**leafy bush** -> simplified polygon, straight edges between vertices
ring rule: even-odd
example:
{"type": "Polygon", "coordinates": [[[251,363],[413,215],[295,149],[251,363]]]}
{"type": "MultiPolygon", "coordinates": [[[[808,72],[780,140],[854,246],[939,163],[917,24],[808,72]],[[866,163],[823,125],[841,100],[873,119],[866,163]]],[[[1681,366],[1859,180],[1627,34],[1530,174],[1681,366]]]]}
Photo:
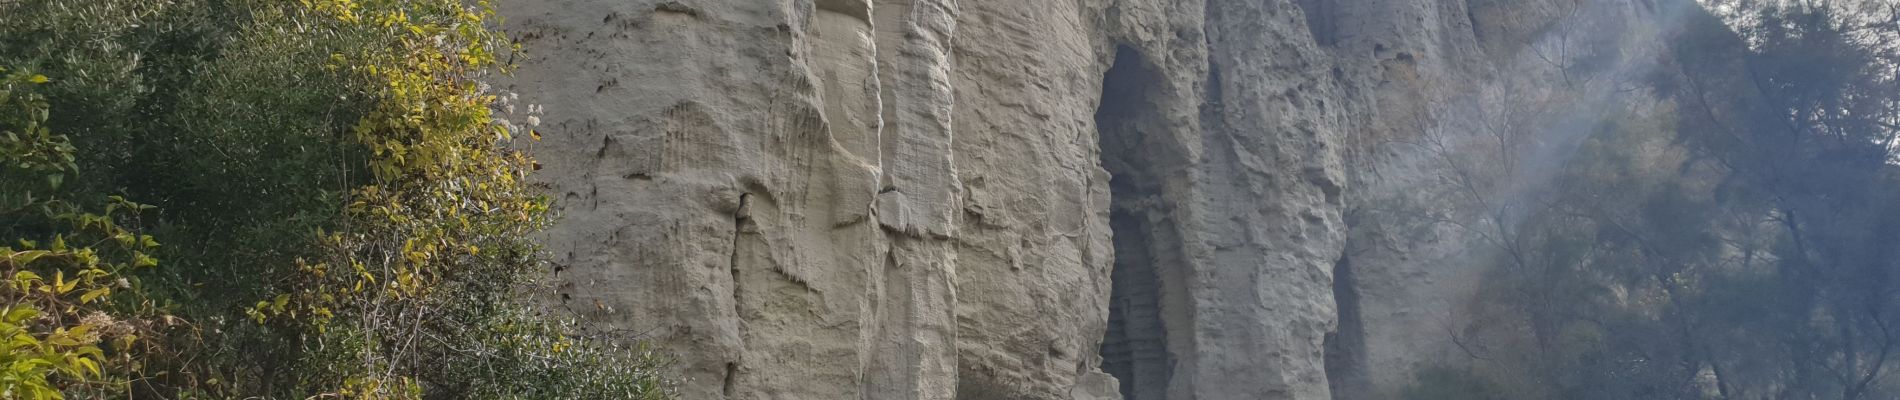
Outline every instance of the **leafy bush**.
{"type": "Polygon", "coordinates": [[[149,320],[122,320],[129,316],[148,316],[150,310],[130,310],[111,306],[112,289],[131,289],[133,285],[121,275],[134,268],[155,266],[157,261],[144,252],[156,246],[153,238],[119,226],[117,217],[150,208],[114,197],[102,213],[89,212],[63,198],[71,194],[59,190],[68,175],[77,171],[72,146],[66,136],[52,133],[45,125],[48,113],[46,100],[32,89],[51,81],[46,76],[29,72],[0,70],[0,177],[0,213],[13,223],[1,228],[18,242],[0,245],[0,274],[9,279],[0,288],[0,397],[40,399],[61,398],[63,392],[82,393],[98,397],[124,392],[123,378],[138,369],[130,356],[141,333],[148,331],[149,320]],[[100,345],[107,343],[114,353],[110,357],[100,345]]]}
{"type": "Polygon", "coordinates": [[[9,397],[306,398],[670,398],[655,351],[585,336],[573,322],[542,315],[516,299],[544,270],[530,237],[549,222],[547,200],[525,179],[534,162],[508,145],[518,137],[539,135],[495,117],[513,108],[479,81],[505,69],[498,57],[512,52],[485,0],[177,0],[28,0],[0,3],[0,65],[16,69],[0,90],[0,127],[6,130],[0,186],[0,239],[23,239],[19,248],[3,248],[0,268],[9,274],[0,334],[14,338],[0,352],[22,364],[0,376],[9,397]]]}

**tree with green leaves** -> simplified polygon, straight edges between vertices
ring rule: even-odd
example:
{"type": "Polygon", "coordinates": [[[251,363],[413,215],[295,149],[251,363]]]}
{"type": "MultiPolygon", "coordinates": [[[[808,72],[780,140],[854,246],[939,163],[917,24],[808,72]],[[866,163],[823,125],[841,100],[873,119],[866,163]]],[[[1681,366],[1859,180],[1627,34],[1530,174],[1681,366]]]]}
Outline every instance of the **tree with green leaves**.
{"type": "Polygon", "coordinates": [[[539,133],[504,121],[512,98],[481,83],[506,71],[505,56],[517,50],[496,28],[499,21],[486,2],[453,0],[309,0],[294,2],[238,0],[26,0],[0,3],[0,67],[12,73],[0,89],[1,167],[0,239],[20,243],[0,250],[0,268],[11,275],[0,333],[15,339],[0,350],[16,367],[0,377],[4,397],[273,398],[671,398],[657,353],[634,342],[596,336],[570,319],[521,302],[547,269],[530,237],[549,222],[548,201],[526,178],[535,164],[515,146],[539,133]]]}

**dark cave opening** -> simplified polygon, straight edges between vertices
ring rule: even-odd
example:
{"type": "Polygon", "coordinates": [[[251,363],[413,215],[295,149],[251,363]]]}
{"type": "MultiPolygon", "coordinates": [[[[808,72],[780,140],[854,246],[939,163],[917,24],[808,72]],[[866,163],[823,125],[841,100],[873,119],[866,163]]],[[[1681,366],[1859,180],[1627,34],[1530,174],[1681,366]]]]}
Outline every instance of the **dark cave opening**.
{"type": "Polygon", "coordinates": [[[1163,190],[1167,148],[1156,143],[1167,130],[1155,99],[1161,78],[1138,52],[1125,46],[1118,49],[1116,59],[1104,78],[1103,95],[1096,116],[1102,166],[1111,174],[1111,217],[1114,256],[1108,326],[1102,344],[1103,370],[1119,379],[1124,400],[1165,399],[1176,359],[1168,348],[1168,326],[1164,320],[1167,288],[1164,282],[1170,263],[1164,261],[1177,258],[1180,251],[1171,232],[1163,190]]]}
{"type": "Polygon", "coordinates": [[[1300,0],[1298,2],[1306,21],[1308,29],[1316,43],[1325,46],[1333,46],[1338,42],[1337,11],[1338,6],[1335,0],[1300,0]]]}
{"type": "Polygon", "coordinates": [[[1333,291],[1337,304],[1338,324],[1336,331],[1327,335],[1324,342],[1324,366],[1333,397],[1339,399],[1351,399],[1370,398],[1371,394],[1364,391],[1371,387],[1366,371],[1365,348],[1365,333],[1360,310],[1360,298],[1356,285],[1356,279],[1350,257],[1343,255],[1336,263],[1334,269],[1333,291]]]}

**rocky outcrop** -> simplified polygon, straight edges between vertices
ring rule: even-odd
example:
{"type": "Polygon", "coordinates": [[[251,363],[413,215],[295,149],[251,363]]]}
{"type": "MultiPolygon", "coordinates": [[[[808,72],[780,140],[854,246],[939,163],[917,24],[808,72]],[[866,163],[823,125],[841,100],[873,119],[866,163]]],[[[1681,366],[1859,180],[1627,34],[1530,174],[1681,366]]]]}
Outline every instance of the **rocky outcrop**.
{"type": "Polygon", "coordinates": [[[875,399],[1102,398],[1327,398],[1320,343],[1333,326],[1330,268],[1343,240],[1341,139],[1358,106],[1295,2],[1122,0],[983,2],[940,0],[578,1],[505,3],[510,28],[530,50],[513,82],[531,101],[546,105],[546,139],[534,145],[563,220],[545,239],[559,267],[560,303],[601,325],[649,340],[675,355],[687,398],[875,399]],[[1101,370],[1105,364],[1127,379],[1119,382],[1101,370]]]}
{"type": "MultiPolygon", "coordinates": [[[[1472,290],[1471,232],[1391,216],[1419,212],[1472,222],[1496,216],[1456,204],[1430,152],[1394,147],[1434,139],[1468,143],[1513,106],[1529,101],[1589,108],[1626,107],[1645,96],[1582,80],[1648,68],[1652,41],[1677,0],[1067,0],[1019,1],[895,0],[565,0],[504,2],[502,14],[528,50],[513,83],[529,100],[546,106],[545,140],[533,145],[562,218],[545,240],[558,266],[558,303],[602,327],[653,343],[672,354],[689,399],[1372,399],[1389,397],[1417,365],[1457,359],[1443,323],[1472,290]]],[[[1494,195],[1507,196],[1539,166],[1501,162],[1485,166],[1503,178],[1494,195]]],[[[1530,131],[1555,133],[1562,116],[1528,116],[1530,131]]]]}

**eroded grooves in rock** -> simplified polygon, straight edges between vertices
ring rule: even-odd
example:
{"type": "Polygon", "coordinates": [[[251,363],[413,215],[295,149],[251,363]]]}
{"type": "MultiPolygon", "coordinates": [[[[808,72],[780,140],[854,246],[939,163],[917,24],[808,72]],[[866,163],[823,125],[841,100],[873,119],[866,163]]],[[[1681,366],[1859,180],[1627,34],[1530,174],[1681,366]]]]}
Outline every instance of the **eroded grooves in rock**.
{"type": "Polygon", "coordinates": [[[1102,346],[1103,370],[1120,379],[1122,395],[1131,400],[1164,399],[1175,362],[1167,347],[1167,327],[1163,320],[1161,270],[1181,268],[1171,248],[1178,248],[1178,243],[1157,235],[1157,226],[1169,223],[1162,207],[1159,185],[1153,173],[1155,160],[1149,146],[1144,146],[1145,134],[1154,134],[1155,111],[1149,93],[1157,78],[1135,50],[1122,47],[1104,80],[1102,104],[1096,116],[1101,145],[1102,166],[1112,174],[1110,185],[1112,193],[1110,226],[1113,231],[1114,258],[1108,326],[1102,346]]]}
{"type": "Polygon", "coordinates": [[[545,139],[531,150],[548,166],[538,177],[555,193],[562,218],[544,239],[563,270],[558,282],[590,324],[637,333],[673,355],[684,399],[951,399],[1107,400],[1125,398],[1102,364],[1121,369],[1134,399],[1323,399],[1326,390],[1318,360],[1319,338],[1331,324],[1327,265],[1337,258],[1337,135],[1349,99],[1328,77],[1333,64],[1313,38],[1333,39],[1334,24],[1306,28],[1300,0],[570,0],[561,2],[514,0],[500,10],[530,54],[513,80],[526,101],[546,105],[545,139]],[[1112,305],[1118,309],[1107,360],[1102,355],[1112,305]]]}

